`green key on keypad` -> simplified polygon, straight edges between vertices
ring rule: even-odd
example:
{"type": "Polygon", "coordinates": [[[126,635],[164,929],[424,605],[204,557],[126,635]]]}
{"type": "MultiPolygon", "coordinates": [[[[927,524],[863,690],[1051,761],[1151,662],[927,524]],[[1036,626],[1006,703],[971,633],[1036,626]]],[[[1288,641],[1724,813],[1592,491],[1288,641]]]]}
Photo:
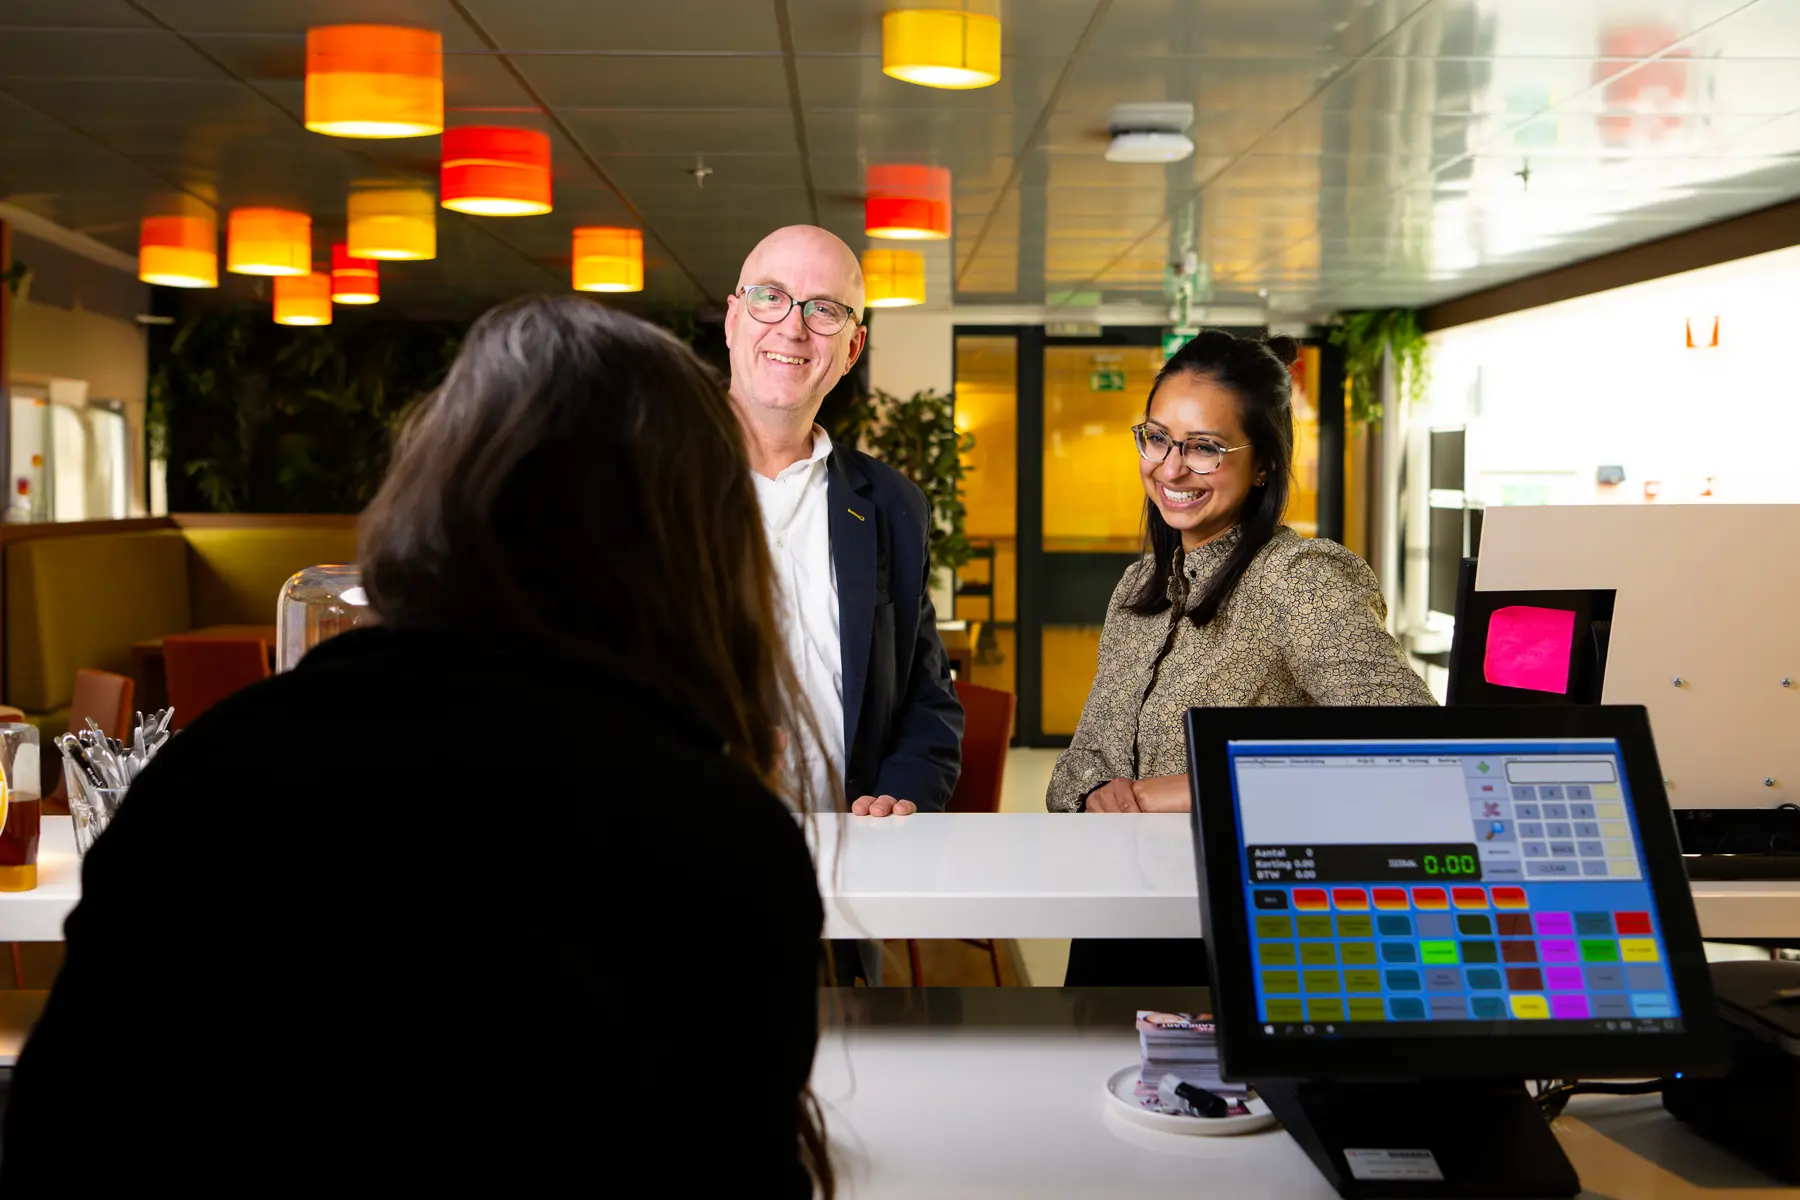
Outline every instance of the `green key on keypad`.
{"type": "Polygon", "coordinates": [[[1312,993],[1336,992],[1341,991],[1339,973],[1334,970],[1309,970],[1304,972],[1305,991],[1312,993]]]}
{"type": "Polygon", "coordinates": [[[1296,1022],[1303,1020],[1303,1003],[1297,999],[1271,999],[1265,1001],[1266,1020],[1296,1022]]]}
{"type": "Polygon", "coordinates": [[[1265,993],[1296,993],[1300,991],[1298,971],[1268,970],[1262,973],[1262,985],[1265,993]]]}
{"type": "Polygon", "coordinates": [[[1334,936],[1331,917],[1321,915],[1307,915],[1298,917],[1299,937],[1304,938],[1330,938],[1334,936]]]}
{"type": "Polygon", "coordinates": [[[1353,998],[1348,1001],[1349,1017],[1350,1021],[1380,1021],[1386,1018],[1384,1005],[1382,999],[1353,998]]]}
{"type": "Polygon", "coordinates": [[[1339,999],[1319,999],[1306,1002],[1307,1020],[1315,1022],[1344,1021],[1344,1002],[1339,999]]]}
{"type": "Polygon", "coordinates": [[[1257,937],[1262,938],[1289,938],[1293,936],[1292,918],[1285,916],[1257,916],[1256,921],[1257,937]]]}
{"type": "Polygon", "coordinates": [[[1265,942],[1258,945],[1259,960],[1263,966],[1292,966],[1296,964],[1296,953],[1294,944],[1290,942],[1265,942]]]}
{"type": "Polygon", "coordinates": [[[1344,972],[1347,991],[1355,993],[1377,993],[1381,991],[1380,976],[1377,970],[1348,970],[1344,972]]]}
{"type": "Polygon", "coordinates": [[[1447,941],[1421,941],[1419,945],[1421,962],[1426,965],[1456,965],[1459,961],[1456,942],[1447,941]]]}
{"type": "Polygon", "coordinates": [[[1336,945],[1329,942],[1301,942],[1300,947],[1300,957],[1302,964],[1313,966],[1335,965],[1337,961],[1336,945]]]}
{"type": "Polygon", "coordinates": [[[1348,965],[1374,965],[1377,961],[1374,942],[1345,942],[1340,944],[1340,951],[1342,962],[1348,965]]]}
{"type": "Polygon", "coordinates": [[[1605,940],[1584,940],[1580,942],[1582,959],[1586,963],[1610,963],[1619,961],[1618,943],[1610,939],[1605,940]]]}
{"type": "Polygon", "coordinates": [[[1340,915],[1337,919],[1337,932],[1340,937],[1353,938],[1365,938],[1373,936],[1373,923],[1371,917],[1366,915],[1340,915]]]}

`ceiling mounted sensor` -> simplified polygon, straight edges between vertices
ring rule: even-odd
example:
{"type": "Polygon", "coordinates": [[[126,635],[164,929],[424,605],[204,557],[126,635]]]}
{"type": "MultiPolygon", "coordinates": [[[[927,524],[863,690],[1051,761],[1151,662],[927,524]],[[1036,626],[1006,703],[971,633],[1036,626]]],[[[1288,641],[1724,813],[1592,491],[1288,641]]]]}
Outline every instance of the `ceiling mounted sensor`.
{"type": "Polygon", "coordinates": [[[1115,105],[1109,116],[1110,142],[1105,153],[1107,161],[1125,163],[1168,163],[1187,159],[1194,151],[1194,144],[1185,132],[1193,125],[1193,105],[1185,103],[1149,103],[1115,105]]]}

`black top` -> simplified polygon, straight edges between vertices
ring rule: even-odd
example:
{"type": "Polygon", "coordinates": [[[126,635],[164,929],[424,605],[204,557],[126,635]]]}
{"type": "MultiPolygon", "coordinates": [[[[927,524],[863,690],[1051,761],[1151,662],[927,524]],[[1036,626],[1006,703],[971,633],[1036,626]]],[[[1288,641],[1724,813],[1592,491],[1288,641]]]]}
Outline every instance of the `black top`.
{"type": "Polygon", "coordinates": [[[400,1183],[412,1194],[542,1195],[638,1177],[684,1192],[714,1179],[755,1195],[810,1195],[797,1153],[797,1100],[813,1062],[822,909],[801,828],[780,802],[721,755],[717,743],[643,693],[592,674],[458,636],[373,629],[348,633],[315,649],[296,670],[246,690],[209,712],[162,750],[83,865],[83,899],[67,921],[67,962],[17,1068],[5,1118],[0,1195],[101,1194],[107,1185],[198,1194],[313,1192],[400,1183]]]}

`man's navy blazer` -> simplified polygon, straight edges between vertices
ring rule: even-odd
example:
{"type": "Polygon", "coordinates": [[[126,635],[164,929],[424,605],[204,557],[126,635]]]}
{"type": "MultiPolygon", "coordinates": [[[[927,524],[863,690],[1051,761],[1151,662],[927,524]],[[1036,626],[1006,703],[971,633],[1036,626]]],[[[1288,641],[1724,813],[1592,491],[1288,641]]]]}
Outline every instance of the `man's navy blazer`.
{"type": "Polygon", "coordinates": [[[849,801],[864,795],[889,795],[914,802],[921,811],[944,811],[960,774],[963,713],[952,684],[929,592],[929,507],[920,489],[891,467],[855,449],[835,444],[828,460],[829,534],[839,596],[846,757],[845,782],[849,801]]]}

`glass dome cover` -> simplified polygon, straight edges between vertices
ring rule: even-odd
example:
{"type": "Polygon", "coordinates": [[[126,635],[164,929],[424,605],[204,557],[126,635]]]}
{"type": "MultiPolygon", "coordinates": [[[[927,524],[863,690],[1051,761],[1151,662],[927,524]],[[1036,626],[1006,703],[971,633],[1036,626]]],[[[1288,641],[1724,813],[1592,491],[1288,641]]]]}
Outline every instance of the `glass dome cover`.
{"type": "Polygon", "coordinates": [[[358,564],[324,564],[304,569],[290,578],[282,589],[278,602],[277,672],[291,670],[313,646],[350,629],[379,623],[360,582],[360,570],[358,564]]]}

